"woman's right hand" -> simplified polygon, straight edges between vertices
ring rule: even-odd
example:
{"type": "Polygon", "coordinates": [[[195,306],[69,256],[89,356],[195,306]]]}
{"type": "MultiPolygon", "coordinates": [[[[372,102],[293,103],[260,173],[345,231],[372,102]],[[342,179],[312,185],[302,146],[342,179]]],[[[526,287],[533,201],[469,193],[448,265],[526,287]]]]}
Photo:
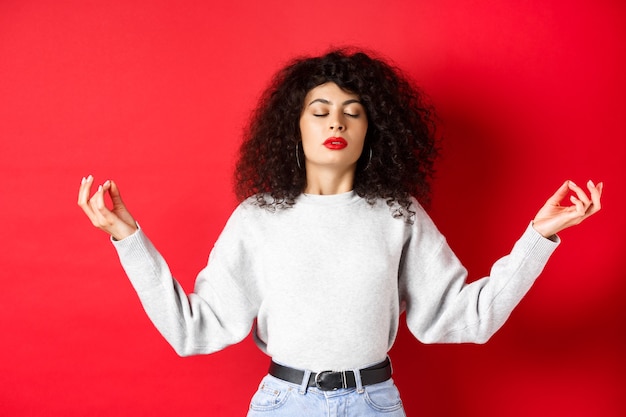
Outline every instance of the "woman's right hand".
{"type": "Polygon", "coordinates": [[[94,226],[104,231],[110,235],[116,240],[121,240],[133,234],[138,228],[134,219],[126,208],[122,200],[118,189],[115,183],[108,179],[104,184],[99,186],[96,192],[90,198],[91,190],[93,183],[93,178],[91,175],[82,179],[78,196],[78,204],[89,218],[94,226]],[[110,210],[106,205],[105,200],[106,192],[110,195],[113,206],[110,210]]]}

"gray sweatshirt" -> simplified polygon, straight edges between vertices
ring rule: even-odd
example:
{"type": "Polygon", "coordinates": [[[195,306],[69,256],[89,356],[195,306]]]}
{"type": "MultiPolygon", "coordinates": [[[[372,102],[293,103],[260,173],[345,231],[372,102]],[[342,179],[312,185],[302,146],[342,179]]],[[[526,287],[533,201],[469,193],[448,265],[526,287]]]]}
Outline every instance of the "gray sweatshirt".
{"type": "Polygon", "coordinates": [[[510,253],[493,264],[490,276],[466,284],[467,273],[425,211],[414,199],[411,207],[416,214],[412,224],[392,216],[392,209],[382,200],[371,206],[354,192],[335,195],[300,195],[293,208],[271,211],[257,207],[251,199],[239,205],[228,221],[210,254],[207,266],[198,275],[193,293],[187,294],[174,279],[165,261],[141,230],[123,240],[114,242],[122,264],[150,319],[179,355],[208,354],[240,341],[253,330],[257,345],[277,362],[312,371],[356,369],[384,360],[396,337],[400,314],[405,310],[408,327],[416,338],[425,343],[484,343],[500,328],[540,273],[560,240],[545,239],[529,225],[510,253]]]}

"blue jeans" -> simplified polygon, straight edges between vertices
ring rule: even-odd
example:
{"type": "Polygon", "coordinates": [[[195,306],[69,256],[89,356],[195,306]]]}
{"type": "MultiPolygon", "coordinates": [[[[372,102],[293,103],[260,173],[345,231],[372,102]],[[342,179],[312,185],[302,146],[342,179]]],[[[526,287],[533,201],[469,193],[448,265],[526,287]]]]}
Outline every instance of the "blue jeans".
{"type": "Polygon", "coordinates": [[[251,401],[248,417],[370,417],[380,416],[391,417],[406,417],[398,391],[392,379],[377,384],[362,386],[360,380],[357,376],[357,387],[330,391],[323,391],[313,387],[306,387],[305,383],[299,385],[283,381],[268,374],[262,381],[251,401]]]}

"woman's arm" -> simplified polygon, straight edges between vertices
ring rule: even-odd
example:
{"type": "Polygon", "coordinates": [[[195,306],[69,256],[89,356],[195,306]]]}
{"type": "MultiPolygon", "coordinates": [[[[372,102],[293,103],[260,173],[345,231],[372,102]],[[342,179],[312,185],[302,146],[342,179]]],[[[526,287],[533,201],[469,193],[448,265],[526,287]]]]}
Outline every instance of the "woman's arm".
{"type": "Polygon", "coordinates": [[[218,259],[201,271],[196,281],[196,290],[188,295],[174,278],[165,260],[148,239],[125,207],[116,184],[112,181],[105,181],[89,199],[93,179],[90,175],[82,180],[79,191],[78,204],[90,219],[93,225],[111,235],[122,265],[148,316],[156,327],[180,356],[211,353],[242,340],[249,332],[256,313],[256,305],[249,300],[247,294],[236,281],[237,276],[250,276],[242,271],[240,254],[227,248],[213,257],[218,259]],[[110,195],[113,206],[110,210],[105,203],[105,193],[110,195]]]}
{"type": "Polygon", "coordinates": [[[406,302],[407,320],[410,329],[417,338],[426,343],[456,343],[465,342],[484,343],[502,326],[512,311],[530,288],[543,269],[551,254],[559,243],[556,233],[568,227],[578,224],[599,210],[603,184],[596,186],[589,181],[590,198],[581,188],[567,180],[539,211],[531,227],[529,226],[508,255],[501,258],[493,266],[488,276],[468,284],[466,270],[425,213],[419,213],[415,236],[406,247],[406,259],[400,280],[402,299],[406,302]],[[571,190],[577,195],[570,198],[572,205],[563,207],[559,204],[571,190]]]}

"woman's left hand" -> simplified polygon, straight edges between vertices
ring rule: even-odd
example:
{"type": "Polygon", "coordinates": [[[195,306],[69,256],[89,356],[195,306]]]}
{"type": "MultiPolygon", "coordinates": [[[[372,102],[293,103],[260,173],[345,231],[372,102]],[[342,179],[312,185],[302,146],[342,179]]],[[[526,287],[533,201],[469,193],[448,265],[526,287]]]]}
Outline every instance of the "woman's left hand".
{"type": "Polygon", "coordinates": [[[597,212],[601,209],[601,198],[603,187],[603,183],[599,183],[596,187],[592,181],[588,181],[587,186],[590,194],[589,195],[580,187],[571,181],[566,181],[546,203],[537,214],[533,222],[533,226],[539,233],[545,237],[550,237],[571,226],[579,224],[584,220],[597,212]],[[570,198],[572,205],[564,206],[560,204],[571,190],[574,194],[570,198]]]}

